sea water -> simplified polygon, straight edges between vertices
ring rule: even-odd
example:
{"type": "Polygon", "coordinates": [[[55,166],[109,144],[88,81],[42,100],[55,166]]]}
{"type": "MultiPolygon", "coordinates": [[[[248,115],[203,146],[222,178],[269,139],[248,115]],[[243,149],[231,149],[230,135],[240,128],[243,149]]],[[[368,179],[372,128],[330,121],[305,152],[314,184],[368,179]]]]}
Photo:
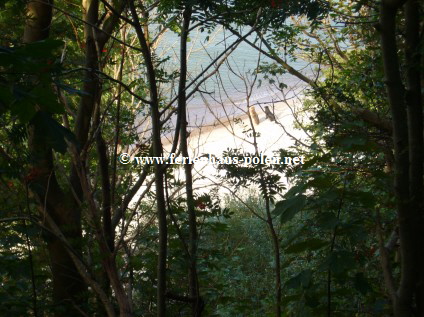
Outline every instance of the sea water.
{"type": "MultiPolygon", "coordinates": [[[[219,71],[209,78],[200,86],[198,91],[188,100],[189,125],[193,126],[206,125],[220,119],[230,119],[246,112],[247,106],[290,98],[299,93],[299,89],[304,89],[304,84],[298,79],[287,73],[280,75],[276,78],[266,78],[265,74],[257,72],[258,68],[265,63],[273,63],[273,61],[245,42],[241,42],[223,64],[219,67],[219,71]],[[278,86],[281,82],[286,88],[282,89],[278,86]]],[[[237,37],[229,31],[222,28],[218,28],[209,33],[194,29],[190,34],[187,48],[188,84],[210,65],[215,58],[236,41],[237,37]]],[[[168,56],[169,58],[164,67],[169,71],[179,69],[180,51],[180,38],[176,33],[166,32],[157,48],[157,55],[163,57],[168,56]]],[[[305,61],[298,59],[294,61],[282,54],[294,68],[306,74],[311,74],[312,70],[305,61]]],[[[205,76],[214,71],[217,66],[212,66],[205,74],[205,76]]],[[[253,42],[256,38],[252,35],[247,38],[253,42]]],[[[196,84],[193,84],[186,92],[190,92],[196,84]]],[[[245,27],[240,33],[244,33],[249,30],[245,27]]]]}

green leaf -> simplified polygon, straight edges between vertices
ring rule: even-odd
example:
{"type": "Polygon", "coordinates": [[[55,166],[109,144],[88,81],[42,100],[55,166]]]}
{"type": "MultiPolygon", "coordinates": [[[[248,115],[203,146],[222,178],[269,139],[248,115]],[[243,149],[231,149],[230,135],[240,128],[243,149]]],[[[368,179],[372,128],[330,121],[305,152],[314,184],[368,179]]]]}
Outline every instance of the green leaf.
{"type": "Polygon", "coordinates": [[[281,223],[284,223],[290,220],[305,206],[306,202],[306,196],[304,195],[297,195],[284,200],[277,203],[273,212],[274,215],[280,216],[281,223]]]}
{"type": "Polygon", "coordinates": [[[30,121],[36,113],[38,108],[44,111],[49,112],[53,114],[59,114],[64,112],[63,106],[58,102],[57,97],[53,91],[49,86],[43,85],[39,85],[30,91],[25,90],[24,88],[18,86],[14,86],[13,92],[15,99],[11,104],[11,110],[12,114],[17,115],[22,123],[26,123],[30,121]]]}
{"type": "Polygon", "coordinates": [[[228,225],[224,223],[218,222],[213,222],[209,224],[209,225],[212,231],[217,233],[218,232],[223,232],[227,230],[228,229],[228,225]]]}
{"type": "Polygon", "coordinates": [[[320,249],[328,244],[328,242],[320,239],[314,238],[310,239],[308,239],[308,240],[297,243],[290,246],[285,249],[285,252],[289,254],[292,253],[299,253],[307,250],[311,251],[320,249]]]}
{"type": "Polygon", "coordinates": [[[351,252],[343,250],[339,251],[335,251],[330,254],[324,262],[323,265],[326,267],[331,269],[336,275],[341,274],[346,274],[346,273],[354,268],[356,264],[354,256],[351,252]]]}
{"type": "Polygon", "coordinates": [[[335,143],[336,144],[346,149],[351,149],[351,150],[355,149],[357,150],[362,148],[366,149],[368,148],[364,146],[367,144],[367,140],[364,136],[358,135],[348,135],[350,136],[345,136],[338,138],[336,138],[335,143]]]}
{"type": "Polygon", "coordinates": [[[56,121],[47,113],[39,111],[30,122],[35,126],[36,133],[43,139],[45,143],[52,147],[55,150],[63,154],[67,151],[67,145],[66,141],[71,142],[75,144],[77,143],[76,139],[74,135],[71,131],[64,127],[56,121]]]}
{"type": "Polygon", "coordinates": [[[8,67],[13,65],[17,63],[20,60],[13,54],[13,50],[4,47],[0,47],[0,66],[8,67]]]}
{"type": "MultiPolygon", "coordinates": [[[[292,295],[287,295],[282,298],[282,302],[283,304],[287,304],[292,302],[296,302],[303,298],[303,294],[304,293],[300,292],[292,295]]],[[[287,286],[287,283],[286,284],[287,286]]]]}
{"type": "Polygon", "coordinates": [[[40,85],[36,87],[30,92],[35,96],[35,101],[40,107],[43,111],[49,112],[53,114],[59,114],[64,113],[64,107],[58,102],[56,94],[55,94],[49,86],[40,85]]]}
{"type": "Polygon", "coordinates": [[[319,306],[320,302],[320,297],[316,294],[310,294],[306,293],[305,296],[305,304],[309,307],[314,308],[319,306]]]}
{"type": "Polygon", "coordinates": [[[369,291],[373,290],[372,289],[366,278],[362,272],[358,272],[354,277],[354,286],[362,295],[366,295],[369,291]]]}
{"type": "Polygon", "coordinates": [[[0,114],[7,110],[13,100],[13,95],[9,87],[0,86],[0,114]]]}
{"type": "Polygon", "coordinates": [[[18,54],[22,56],[34,58],[44,58],[52,55],[53,51],[63,46],[64,42],[60,40],[51,39],[47,39],[41,41],[29,43],[15,51],[18,54]]]}
{"type": "Polygon", "coordinates": [[[279,89],[281,89],[282,90],[287,88],[288,86],[287,85],[283,83],[279,83],[279,89]]]}
{"type": "Polygon", "coordinates": [[[318,226],[324,229],[333,229],[339,222],[339,221],[335,214],[331,212],[323,212],[318,215],[316,219],[316,222],[318,226]]]}
{"type": "Polygon", "coordinates": [[[24,98],[16,100],[12,105],[11,108],[11,112],[13,115],[17,115],[19,119],[22,123],[28,123],[33,117],[36,113],[36,111],[34,105],[29,98],[24,98]]]}
{"type": "Polygon", "coordinates": [[[290,197],[304,192],[306,190],[307,186],[305,184],[301,183],[300,183],[293,186],[289,189],[285,195],[286,197],[290,197]]]}
{"type": "Polygon", "coordinates": [[[310,270],[304,270],[294,277],[290,279],[286,282],[286,287],[289,289],[294,289],[302,287],[306,289],[307,288],[308,288],[311,282],[312,275],[312,271],[310,270]]]}

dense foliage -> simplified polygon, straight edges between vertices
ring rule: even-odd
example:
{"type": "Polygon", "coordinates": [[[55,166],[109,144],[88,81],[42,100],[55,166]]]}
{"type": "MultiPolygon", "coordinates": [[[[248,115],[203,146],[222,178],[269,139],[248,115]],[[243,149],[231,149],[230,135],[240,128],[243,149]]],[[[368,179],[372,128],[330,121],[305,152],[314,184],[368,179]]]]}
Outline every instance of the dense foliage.
{"type": "MultiPolygon", "coordinates": [[[[384,316],[407,317],[424,315],[423,168],[424,161],[422,84],[423,6],[418,0],[383,0],[377,5],[371,1],[213,1],[124,1],[116,0],[24,1],[5,0],[0,6],[0,195],[0,316],[302,316],[384,316]],[[304,137],[275,154],[282,157],[303,155],[305,165],[251,164],[219,165],[219,182],[206,191],[195,190],[192,167],[158,163],[141,165],[120,164],[120,152],[136,156],[189,155],[188,99],[199,94],[242,41],[267,58],[248,73],[255,86],[265,80],[285,94],[290,87],[280,79],[287,73],[303,82],[302,109],[293,115],[304,137]],[[231,42],[198,73],[189,73],[188,44],[195,29],[207,38],[220,26],[232,34],[231,42]],[[169,32],[178,38],[176,61],[161,39],[169,32]],[[290,66],[297,61],[309,62],[314,71],[308,73],[290,66]],[[162,144],[172,135],[169,149],[162,144]]],[[[250,149],[228,149],[222,156],[238,157],[259,156],[262,136],[255,129],[254,121],[246,108],[250,124],[243,130],[250,149]]]]}

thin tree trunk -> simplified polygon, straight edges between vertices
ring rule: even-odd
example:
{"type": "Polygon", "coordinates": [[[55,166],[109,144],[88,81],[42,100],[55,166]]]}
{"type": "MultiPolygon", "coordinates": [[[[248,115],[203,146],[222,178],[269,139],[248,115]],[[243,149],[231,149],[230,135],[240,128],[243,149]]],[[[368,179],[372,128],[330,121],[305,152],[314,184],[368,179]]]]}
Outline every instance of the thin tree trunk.
{"type": "MultiPolygon", "coordinates": [[[[83,18],[86,23],[84,26],[85,63],[85,76],[82,90],[88,93],[81,96],[76,118],[74,132],[80,146],[80,150],[86,146],[92,117],[95,106],[99,99],[100,89],[101,89],[98,77],[95,72],[99,68],[98,55],[96,44],[95,29],[90,25],[96,25],[98,21],[98,11],[99,7],[98,0],[82,0],[83,18]]],[[[80,201],[83,199],[83,195],[79,177],[75,166],[73,166],[71,170],[70,181],[74,192],[80,201]]]]}
{"type": "MultiPolygon", "coordinates": [[[[94,126],[97,127],[96,144],[101,180],[102,203],[101,207],[102,211],[101,215],[102,219],[102,232],[104,236],[107,247],[107,253],[110,257],[114,251],[114,231],[111,224],[111,187],[109,173],[109,163],[106,145],[102,135],[102,130],[100,124],[100,108],[96,112],[95,122],[94,126]]],[[[103,270],[101,271],[100,276],[102,287],[106,294],[111,297],[111,284],[105,265],[103,270]]],[[[101,316],[101,314],[106,315],[106,311],[99,300],[98,314],[101,316]]],[[[106,254],[102,255],[106,257],[106,254]]]]}
{"type": "MultiPolygon", "coordinates": [[[[281,299],[282,295],[281,284],[281,270],[280,247],[280,243],[278,235],[275,229],[272,217],[270,205],[270,199],[267,188],[265,180],[265,174],[261,166],[259,170],[260,180],[260,186],[262,190],[262,194],[265,200],[266,223],[270,232],[272,242],[274,251],[275,275],[275,301],[274,305],[275,317],[281,317],[281,299]]],[[[258,156],[260,155],[257,141],[256,132],[251,115],[249,111],[249,117],[250,125],[252,129],[253,140],[253,144],[255,149],[255,155],[258,156]]]]}
{"type": "MultiPolygon", "coordinates": [[[[88,93],[81,96],[75,124],[75,134],[80,146],[79,151],[86,149],[92,120],[94,121],[93,126],[98,129],[95,137],[101,174],[102,200],[102,211],[103,231],[109,247],[110,251],[113,251],[113,237],[110,223],[111,219],[110,184],[108,169],[108,162],[106,146],[101,134],[100,121],[101,84],[96,73],[100,68],[99,55],[100,44],[96,36],[97,31],[90,25],[97,25],[99,17],[99,0],[82,0],[83,19],[86,23],[84,27],[85,61],[85,78],[82,90],[88,93]]],[[[80,201],[84,201],[84,195],[76,166],[72,166],[70,179],[73,190],[80,201]]],[[[104,291],[110,298],[111,292],[110,283],[107,271],[105,267],[99,274],[99,278],[104,291]]],[[[98,301],[98,312],[101,316],[106,314],[101,301],[98,301]]],[[[80,157],[85,163],[86,157],[80,157]]]]}
{"type": "Polygon", "coordinates": [[[277,233],[273,224],[269,206],[269,198],[266,198],[267,219],[267,223],[270,231],[274,250],[275,274],[275,317],[281,317],[281,298],[282,294],[281,287],[281,270],[280,249],[280,245],[277,233]]]}
{"type": "MultiPolygon", "coordinates": [[[[115,254],[110,250],[105,237],[100,219],[101,219],[97,204],[93,197],[91,187],[82,162],[78,158],[77,150],[73,149],[75,156],[74,163],[77,167],[84,197],[87,202],[89,219],[94,227],[94,232],[101,256],[102,266],[103,269],[106,273],[112,287],[114,296],[119,306],[120,316],[125,317],[129,317],[133,316],[131,305],[127,295],[120,279],[119,271],[116,265],[115,254]]],[[[101,293],[105,294],[103,288],[101,293]]]]}
{"type": "MultiPolygon", "coordinates": [[[[189,231],[189,253],[190,257],[189,274],[189,283],[190,297],[193,299],[192,304],[192,316],[201,316],[204,304],[200,296],[197,272],[197,245],[198,241],[197,224],[193,190],[192,166],[189,164],[184,164],[185,178],[185,183],[187,204],[189,231]]],[[[183,19],[180,46],[180,77],[178,95],[178,108],[180,119],[180,149],[183,157],[189,157],[188,149],[187,124],[187,102],[186,95],[187,65],[187,46],[188,32],[192,10],[188,4],[183,12],[183,19]]]]}
{"type": "MultiPolygon", "coordinates": [[[[157,288],[157,317],[166,317],[166,275],[167,253],[167,238],[168,240],[167,226],[166,205],[164,187],[164,172],[165,170],[161,164],[155,162],[154,169],[155,167],[156,205],[159,231],[158,244],[157,288]]],[[[134,0],[130,0],[129,5],[134,22],[134,25],[139,42],[142,49],[142,54],[145,62],[147,73],[147,77],[150,94],[150,107],[152,123],[152,132],[153,156],[160,157],[164,154],[161,141],[161,129],[159,105],[158,90],[155,71],[151,53],[151,49],[146,38],[149,34],[144,34],[143,29],[140,23],[134,3],[134,0]]]]}

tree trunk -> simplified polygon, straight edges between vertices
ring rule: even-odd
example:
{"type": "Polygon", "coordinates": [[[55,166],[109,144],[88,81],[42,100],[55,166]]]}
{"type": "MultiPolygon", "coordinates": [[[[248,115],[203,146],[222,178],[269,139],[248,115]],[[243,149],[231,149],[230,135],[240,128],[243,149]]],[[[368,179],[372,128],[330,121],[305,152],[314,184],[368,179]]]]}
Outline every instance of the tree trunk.
{"type": "Polygon", "coordinates": [[[422,316],[423,312],[416,309],[422,309],[422,282],[423,252],[422,233],[424,229],[422,216],[423,216],[423,125],[420,85],[420,72],[419,68],[420,58],[418,46],[419,42],[419,1],[412,0],[406,1],[405,9],[406,17],[406,70],[407,86],[406,90],[403,83],[396,39],[397,13],[405,1],[387,0],[382,2],[380,9],[380,22],[382,51],[388,98],[392,116],[395,165],[395,184],[394,189],[397,202],[401,257],[401,272],[399,288],[392,298],[394,313],[395,317],[422,316]]]}
{"type": "MultiPolygon", "coordinates": [[[[200,296],[197,272],[197,245],[198,241],[197,224],[193,188],[192,166],[189,164],[184,164],[185,178],[185,183],[187,203],[189,234],[189,253],[190,257],[189,270],[189,283],[190,297],[193,299],[192,304],[192,316],[198,317],[202,314],[204,303],[200,296]]],[[[180,128],[180,140],[180,149],[183,157],[189,157],[188,149],[187,124],[187,104],[186,91],[187,69],[187,46],[188,32],[192,10],[188,4],[183,12],[183,19],[180,46],[180,77],[178,95],[178,108],[180,119],[180,128]]]]}
{"type": "MultiPolygon", "coordinates": [[[[271,212],[270,203],[270,199],[266,182],[265,177],[265,173],[262,167],[260,165],[259,170],[259,182],[262,195],[265,201],[265,207],[266,219],[262,218],[265,222],[270,232],[272,244],[273,244],[275,270],[274,268],[275,281],[274,279],[275,287],[275,291],[274,295],[275,299],[274,306],[275,317],[281,317],[281,299],[282,295],[281,284],[281,271],[280,248],[280,244],[278,234],[274,225],[271,212]]],[[[249,111],[249,117],[250,125],[252,129],[253,140],[253,144],[255,151],[255,155],[259,157],[260,153],[257,141],[257,134],[253,122],[253,118],[249,111]]]]}
{"type": "MultiPolygon", "coordinates": [[[[155,184],[157,216],[159,233],[158,242],[158,255],[157,278],[157,317],[166,317],[166,276],[167,254],[167,245],[168,233],[167,224],[166,205],[164,187],[164,169],[162,165],[157,162],[154,163],[155,175],[155,184]]],[[[150,95],[150,108],[152,123],[152,132],[153,156],[160,157],[164,154],[161,141],[161,128],[158,91],[156,76],[151,52],[151,48],[147,40],[148,34],[144,34],[142,26],[135,7],[134,0],[130,0],[129,6],[133,20],[138,40],[142,49],[142,53],[146,68],[147,73],[147,77],[150,95]]]]}
{"type": "Polygon", "coordinates": [[[423,13],[418,0],[409,0],[405,5],[406,39],[406,97],[408,121],[409,153],[410,159],[409,176],[409,186],[411,207],[413,214],[412,224],[414,229],[414,246],[416,271],[415,284],[415,308],[417,316],[424,316],[424,242],[422,236],[424,231],[423,185],[423,177],[424,173],[423,169],[424,155],[423,128],[423,110],[421,86],[421,77],[422,67],[421,62],[422,34],[420,38],[420,17],[423,13]]]}
{"type": "MultiPolygon", "coordinates": [[[[30,150],[32,159],[32,171],[37,172],[37,177],[28,185],[39,202],[39,207],[42,220],[44,213],[48,213],[69,240],[75,252],[80,253],[79,243],[82,236],[80,210],[74,206],[73,202],[68,200],[57,182],[53,167],[52,149],[45,144],[43,133],[35,125],[30,124],[28,129],[30,150]]],[[[69,255],[67,249],[57,237],[50,235],[46,238],[50,260],[53,283],[53,301],[55,308],[55,316],[77,316],[81,314],[75,307],[81,306],[84,302],[86,287],[72,260],[69,255]]],[[[23,39],[25,44],[47,39],[49,35],[50,26],[52,19],[52,10],[53,0],[42,2],[32,1],[27,4],[27,19],[23,39]]]]}
{"type": "Polygon", "coordinates": [[[271,214],[269,210],[269,200],[270,199],[266,198],[267,210],[267,221],[270,232],[273,245],[274,252],[275,272],[275,317],[281,317],[281,298],[282,294],[281,287],[281,270],[280,249],[280,245],[277,233],[276,234],[275,228],[273,224],[271,214]]]}

